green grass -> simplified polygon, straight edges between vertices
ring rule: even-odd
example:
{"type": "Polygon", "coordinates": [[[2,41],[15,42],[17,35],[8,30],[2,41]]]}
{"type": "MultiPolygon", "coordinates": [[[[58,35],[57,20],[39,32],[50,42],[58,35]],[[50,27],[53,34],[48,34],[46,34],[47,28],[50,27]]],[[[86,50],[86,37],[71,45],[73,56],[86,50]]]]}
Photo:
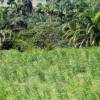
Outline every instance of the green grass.
{"type": "Polygon", "coordinates": [[[37,50],[30,51],[24,52],[22,53],[14,50],[6,51],[0,51],[0,100],[100,100],[100,48],[75,49],[71,48],[72,49],[56,49],[51,51],[37,50]]]}

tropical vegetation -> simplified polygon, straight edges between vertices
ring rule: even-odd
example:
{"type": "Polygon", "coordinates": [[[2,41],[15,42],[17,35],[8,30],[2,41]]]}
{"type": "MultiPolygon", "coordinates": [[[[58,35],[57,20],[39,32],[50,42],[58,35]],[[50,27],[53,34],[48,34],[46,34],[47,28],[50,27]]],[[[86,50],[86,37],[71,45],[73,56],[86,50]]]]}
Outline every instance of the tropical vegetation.
{"type": "MultiPolygon", "coordinates": [[[[26,49],[28,47],[33,48],[37,48],[60,47],[84,47],[99,46],[100,44],[100,2],[97,0],[51,0],[47,0],[47,3],[45,4],[40,3],[35,7],[32,6],[32,1],[30,0],[18,0],[16,3],[16,0],[8,0],[7,2],[8,6],[6,7],[0,7],[0,28],[1,32],[0,32],[2,35],[2,32],[5,33],[5,43],[2,44],[2,49],[19,48],[23,48],[23,44],[26,49]]],[[[1,3],[4,1],[5,0],[2,0],[1,3]]]]}
{"type": "Polygon", "coordinates": [[[38,0],[39,3],[36,6],[36,0],[0,0],[0,100],[100,100],[100,41],[100,0],[38,0]]]}

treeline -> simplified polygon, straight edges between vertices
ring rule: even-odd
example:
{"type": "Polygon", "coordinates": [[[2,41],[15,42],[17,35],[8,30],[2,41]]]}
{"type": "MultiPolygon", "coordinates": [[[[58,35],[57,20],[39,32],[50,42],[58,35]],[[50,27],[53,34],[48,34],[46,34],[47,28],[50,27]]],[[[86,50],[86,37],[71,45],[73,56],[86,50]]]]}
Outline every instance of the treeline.
{"type": "Polygon", "coordinates": [[[99,1],[91,0],[54,0],[50,0],[44,5],[40,3],[35,7],[32,7],[32,3],[31,0],[22,0],[21,4],[20,1],[16,3],[14,0],[8,0],[8,2],[7,2],[9,6],[5,7],[0,7],[0,28],[1,32],[0,34],[4,33],[6,38],[5,37],[5,41],[2,44],[2,49],[16,48],[22,50],[29,48],[35,47],[52,49],[54,47],[82,47],[95,46],[99,46],[100,42],[100,3],[99,1]]]}

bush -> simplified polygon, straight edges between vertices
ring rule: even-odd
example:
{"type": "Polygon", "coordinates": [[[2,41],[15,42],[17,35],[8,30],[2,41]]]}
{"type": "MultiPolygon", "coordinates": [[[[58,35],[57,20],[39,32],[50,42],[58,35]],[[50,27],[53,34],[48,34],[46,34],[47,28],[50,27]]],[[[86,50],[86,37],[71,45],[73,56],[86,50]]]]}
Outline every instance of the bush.
{"type": "Polygon", "coordinates": [[[33,37],[33,42],[34,46],[38,47],[43,48],[47,47],[49,44],[53,44],[54,46],[58,46],[59,45],[59,41],[63,40],[63,36],[62,27],[59,23],[53,23],[55,22],[51,23],[46,23],[35,27],[36,33],[33,37]]]}
{"type": "Polygon", "coordinates": [[[22,52],[30,48],[29,47],[29,46],[27,42],[20,39],[16,40],[15,41],[13,47],[13,49],[16,49],[22,52]]]}
{"type": "Polygon", "coordinates": [[[36,47],[43,48],[48,48],[48,45],[51,44],[55,47],[60,46],[61,48],[62,44],[62,41],[64,41],[63,36],[62,27],[63,26],[59,24],[61,23],[55,22],[50,23],[46,22],[47,23],[41,23],[38,25],[34,26],[34,27],[23,32],[18,33],[18,38],[20,39],[29,42],[27,43],[31,45],[30,46],[34,47],[38,48],[36,47]]]}

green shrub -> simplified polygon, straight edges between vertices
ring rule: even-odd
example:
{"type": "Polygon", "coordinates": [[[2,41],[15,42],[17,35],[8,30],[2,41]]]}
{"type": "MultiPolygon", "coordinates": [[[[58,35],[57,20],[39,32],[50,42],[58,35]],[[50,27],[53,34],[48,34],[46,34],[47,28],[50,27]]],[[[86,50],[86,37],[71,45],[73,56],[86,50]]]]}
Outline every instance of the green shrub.
{"type": "Polygon", "coordinates": [[[52,44],[48,44],[45,49],[45,50],[49,51],[54,49],[56,47],[52,44]]]}
{"type": "Polygon", "coordinates": [[[13,47],[13,49],[16,49],[22,52],[28,49],[29,49],[29,44],[27,42],[20,39],[16,39],[18,40],[15,40],[13,47]]]}
{"type": "Polygon", "coordinates": [[[46,23],[35,27],[36,33],[33,37],[33,45],[37,47],[44,48],[48,46],[50,44],[54,44],[52,45],[58,46],[59,44],[59,40],[60,42],[63,38],[62,26],[58,23],[54,22],[52,23],[46,23]]]}

